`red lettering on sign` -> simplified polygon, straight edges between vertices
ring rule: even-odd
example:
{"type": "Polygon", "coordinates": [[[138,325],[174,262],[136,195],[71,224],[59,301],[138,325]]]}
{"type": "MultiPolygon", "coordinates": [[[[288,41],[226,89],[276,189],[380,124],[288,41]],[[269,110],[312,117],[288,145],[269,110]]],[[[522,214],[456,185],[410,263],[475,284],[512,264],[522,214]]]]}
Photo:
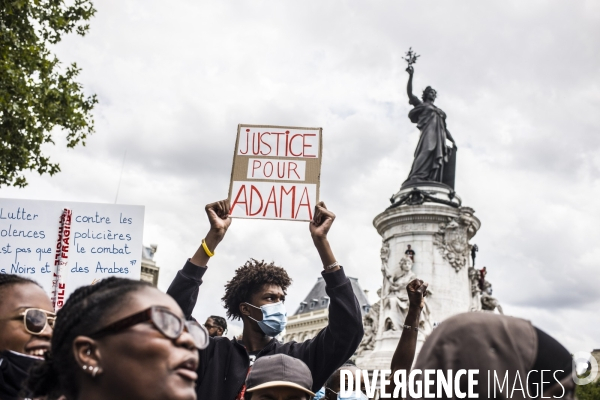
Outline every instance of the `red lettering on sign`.
{"type": "Polygon", "coordinates": [[[242,185],[239,190],[233,203],[230,210],[229,214],[232,214],[235,206],[238,204],[244,204],[245,206],[245,214],[248,215],[248,205],[245,185],[242,185]],[[241,195],[242,195],[242,191],[244,196],[243,199],[245,201],[237,201],[239,200],[241,195]]]}
{"type": "Polygon", "coordinates": [[[275,213],[275,217],[278,218],[279,216],[277,208],[276,200],[275,187],[272,187],[263,213],[263,216],[266,216],[267,211],[268,213],[269,204],[273,204],[274,209],[275,213]]]}
{"type": "Polygon", "coordinates": [[[280,209],[279,214],[283,219],[282,210],[283,200],[283,196],[284,194],[288,195],[291,194],[292,196],[291,209],[291,216],[289,216],[293,219],[295,218],[294,214],[295,194],[296,190],[296,186],[292,186],[290,190],[291,191],[286,191],[284,187],[285,186],[281,186],[280,197],[280,209]]]}
{"type": "Polygon", "coordinates": [[[310,187],[305,185],[285,184],[273,183],[275,184],[266,184],[264,181],[252,184],[248,183],[244,183],[235,188],[236,191],[230,213],[233,216],[247,217],[297,219],[310,220],[313,218],[313,198],[309,197],[314,195],[310,187]],[[245,207],[241,210],[236,211],[235,207],[243,204],[245,207]]]}
{"type": "Polygon", "coordinates": [[[281,135],[285,134],[282,132],[272,132],[273,135],[277,135],[276,144],[276,156],[279,156],[279,147],[280,135],[281,135]]]}
{"type": "Polygon", "coordinates": [[[318,155],[313,153],[315,145],[310,143],[308,137],[317,137],[316,133],[297,133],[293,134],[289,130],[284,132],[263,132],[257,131],[252,133],[250,129],[246,129],[246,138],[241,132],[239,138],[238,151],[240,155],[246,155],[251,154],[259,156],[269,156],[286,157],[290,156],[297,157],[315,158],[318,155]],[[302,144],[297,144],[300,139],[302,144]],[[285,134],[285,142],[282,141],[285,134]],[[294,146],[296,146],[296,152],[294,152],[294,146]],[[252,148],[250,153],[250,145],[252,148]]]}
{"type": "Polygon", "coordinates": [[[260,143],[261,135],[259,132],[258,134],[254,133],[253,135],[252,144],[252,152],[254,155],[258,155],[260,151],[260,143]]]}
{"type": "Polygon", "coordinates": [[[295,215],[297,216],[299,212],[301,207],[304,206],[308,208],[309,219],[312,220],[312,208],[310,204],[310,198],[308,193],[308,189],[305,187],[297,209],[295,215]],[[306,203],[302,202],[305,197],[306,195],[306,203]]]}
{"type": "Polygon", "coordinates": [[[289,143],[289,133],[291,132],[287,131],[285,132],[286,134],[286,145],[285,150],[286,148],[285,155],[286,156],[288,155],[289,143]]]}
{"type": "Polygon", "coordinates": [[[271,161],[267,161],[265,164],[263,172],[264,176],[267,178],[271,177],[274,168],[272,163],[271,161]],[[271,166],[270,167],[270,172],[267,173],[267,165],[271,166]]]}
{"type": "Polygon", "coordinates": [[[266,132],[262,134],[261,140],[261,143],[269,148],[269,151],[266,153],[261,152],[262,155],[269,155],[271,151],[271,146],[266,142],[262,139],[263,136],[264,138],[264,135],[272,135],[268,132],[266,132]]]}
{"type": "Polygon", "coordinates": [[[246,215],[253,216],[259,214],[262,209],[263,205],[263,200],[259,190],[253,185],[251,185],[250,204],[249,202],[250,213],[246,215]],[[256,193],[260,201],[260,205],[258,210],[257,211],[253,213],[252,210],[253,199],[255,198],[254,193],[256,193]]]}
{"type": "Polygon", "coordinates": [[[291,171],[293,171],[300,180],[301,178],[297,172],[296,169],[298,166],[295,162],[290,161],[288,164],[288,179],[290,179],[291,175],[291,171]],[[293,164],[293,169],[292,167],[293,164]]]}
{"type": "Polygon", "coordinates": [[[292,136],[289,142],[289,152],[294,156],[302,156],[302,150],[301,152],[297,154],[292,152],[292,144],[294,139],[299,136],[301,137],[304,135],[300,134],[297,134],[292,136]]]}
{"type": "Polygon", "coordinates": [[[277,176],[281,179],[285,177],[285,163],[279,163],[278,161],[277,166],[277,176]]]}
{"type": "Polygon", "coordinates": [[[308,144],[306,144],[306,137],[309,136],[316,136],[316,134],[312,134],[306,133],[303,136],[303,156],[306,157],[317,157],[316,155],[312,154],[306,154],[306,148],[309,147],[313,147],[312,145],[308,144]]]}
{"type": "Polygon", "coordinates": [[[241,147],[240,149],[240,153],[242,154],[246,154],[248,153],[248,149],[249,135],[250,129],[246,129],[246,148],[245,152],[241,151],[241,147]]]}
{"type": "Polygon", "coordinates": [[[254,171],[259,168],[260,168],[261,164],[261,161],[259,160],[253,160],[252,175],[253,178],[255,176],[254,171]]]}

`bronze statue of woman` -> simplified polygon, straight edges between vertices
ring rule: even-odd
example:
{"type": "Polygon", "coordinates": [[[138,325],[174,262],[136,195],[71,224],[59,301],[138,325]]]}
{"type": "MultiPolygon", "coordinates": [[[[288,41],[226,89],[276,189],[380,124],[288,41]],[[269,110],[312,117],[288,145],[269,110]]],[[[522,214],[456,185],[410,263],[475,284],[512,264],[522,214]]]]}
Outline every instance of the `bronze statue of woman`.
{"type": "Polygon", "coordinates": [[[414,155],[414,160],[407,180],[403,183],[402,187],[420,183],[433,182],[445,184],[454,189],[455,158],[457,146],[446,126],[446,114],[434,104],[437,92],[429,86],[423,91],[422,102],[412,93],[412,84],[414,69],[410,64],[406,70],[409,74],[407,89],[410,104],[414,106],[408,115],[412,123],[416,123],[421,133],[414,155]],[[446,139],[453,143],[453,147],[447,146],[446,139]]]}

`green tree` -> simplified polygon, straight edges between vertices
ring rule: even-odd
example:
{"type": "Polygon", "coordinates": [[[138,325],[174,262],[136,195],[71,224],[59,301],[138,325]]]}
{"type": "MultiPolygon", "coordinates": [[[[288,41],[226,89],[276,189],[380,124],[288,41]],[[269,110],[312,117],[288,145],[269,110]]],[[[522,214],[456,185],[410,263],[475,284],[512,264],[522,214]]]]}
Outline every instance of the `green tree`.
{"type": "Polygon", "coordinates": [[[576,390],[576,395],[579,400],[600,400],[600,379],[597,380],[586,385],[577,385],[576,390]]]}
{"type": "Polygon", "coordinates": [[[97,102],[96,96],[83,96],[82,85],[74,81],[80,70],[74,63],[62,69],[60,63],[49,47],[59,42],[64,35],[74,31],[83,37],[90,27],[86,23],[96,12],[90,0],[71,0],[68,5],[62,0],[0,0],[0,186],[26,187],[27,182],[23,174],[25,170],[35,170],[41,175],[47,173],[52,175],[60,171],[59,166],[42,153],[41,145],[53,142],[51,131],[61,130],[66,133],[67,147],[72,148],[79,144],[85,145],[86,136],[94,131],[94,123],[91,111],[97,102]]]}

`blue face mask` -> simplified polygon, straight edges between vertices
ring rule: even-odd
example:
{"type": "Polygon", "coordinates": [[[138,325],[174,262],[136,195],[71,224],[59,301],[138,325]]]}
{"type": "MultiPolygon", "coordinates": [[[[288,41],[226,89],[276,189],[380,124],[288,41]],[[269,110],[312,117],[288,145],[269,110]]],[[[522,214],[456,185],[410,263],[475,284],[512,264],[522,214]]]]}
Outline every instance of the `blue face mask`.
{"type": "Polygon", "coordinates": [[[338,399],[343,400],[368,400],[368,397],[361,391],[354,391],[356,392],[352,392],[347,396],[343,397],[342,398],[338,392],[338,399]]]}
{"type": "Polygon", "coordinates": [[[325,387],[322,387],[319,391],[315,393],[315,398],[314,396],[313,400],[321,400],[325,395],[325,387]]]}
{"type": "Polygon", "coordinates": [[[277,302],[279,303],[270,304],[259,307],[246,303],[253,307],[261,310],[263,314],[263,318],[262,321],[258,321],[249,316],[249,318],[257,322],[262,331],[269,336],[274,337],[280,334],[284,329],[287,323],[287,314],[283,302],[277,302]]]}

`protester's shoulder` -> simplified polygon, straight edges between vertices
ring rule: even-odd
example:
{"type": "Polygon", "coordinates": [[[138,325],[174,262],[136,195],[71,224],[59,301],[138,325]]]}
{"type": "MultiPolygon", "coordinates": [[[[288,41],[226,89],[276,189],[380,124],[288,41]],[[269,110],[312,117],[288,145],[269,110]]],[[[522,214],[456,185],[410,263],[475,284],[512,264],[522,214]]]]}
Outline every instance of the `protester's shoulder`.
{"type": "Polygon", "coordinates": [[[229,346],[233,345],[234,341],[234,340],[228,338],[228,337],[223,336],[217,337],[219,336],[215,337],[213,337],[209,338],[213,341],[214,341],[215,345],[224,346],[229,346]]]}
{"type": "Polygon", "coordinates": [[[234,341],[226,337],[210,337],[209,340],[209,344],[207,348],[204,350],[207,350],[212,353],[216,349],[221,349],[233,347],[234,341]]]}

